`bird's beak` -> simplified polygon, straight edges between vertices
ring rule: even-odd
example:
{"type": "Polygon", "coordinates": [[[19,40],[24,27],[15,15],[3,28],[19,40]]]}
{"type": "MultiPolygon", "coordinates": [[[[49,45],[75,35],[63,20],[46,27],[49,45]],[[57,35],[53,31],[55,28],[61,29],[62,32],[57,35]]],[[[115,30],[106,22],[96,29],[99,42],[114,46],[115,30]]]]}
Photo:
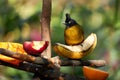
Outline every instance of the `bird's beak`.
{"type": "Polygon", "coordinates": [[[62,24],[67,25],[67,23],[63,22],[62,23],[62,24]]]}

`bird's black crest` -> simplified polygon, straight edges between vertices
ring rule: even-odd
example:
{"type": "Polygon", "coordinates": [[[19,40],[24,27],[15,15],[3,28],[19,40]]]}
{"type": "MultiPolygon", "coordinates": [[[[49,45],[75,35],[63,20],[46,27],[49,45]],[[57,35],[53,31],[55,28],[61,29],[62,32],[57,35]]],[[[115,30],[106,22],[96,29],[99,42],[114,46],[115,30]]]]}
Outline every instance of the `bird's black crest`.
{"type": "Polygon", "coordinates": [[[66,13],[66,17],[65,24],[67,27],[70,27],[76,24],[77,24],[75,20],[73,19],[71,19],[70,14],[66,13]]]}
{"type": "Polygon", "coordinates": [[[66,13],[66,18],[65,23],[68,23],[71,19],[70,14],[66,13]]]}

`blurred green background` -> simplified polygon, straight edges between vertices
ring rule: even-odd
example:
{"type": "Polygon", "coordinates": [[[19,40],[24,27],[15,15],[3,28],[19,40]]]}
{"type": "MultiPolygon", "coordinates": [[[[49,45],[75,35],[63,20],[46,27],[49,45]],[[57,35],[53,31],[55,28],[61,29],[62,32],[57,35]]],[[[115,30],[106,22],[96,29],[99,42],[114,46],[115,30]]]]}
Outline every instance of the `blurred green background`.
{"type": "MultiPolygon", "coordinates": [[[[96,33],[98,38],[98,42],[97,46],[93,52],[84,59],[102,59],[106,60],[108,64],[105,67],[99,68],[109,72],[109,78],[106,80],[120,80],[120,51],[119,53],[120,47],[120,0],[52,0],[52,11],[51,24],[51,28],[52,44],[53,46],[56,42],[63,43],[64,43],[64,35],[63,37],[65,27],[62,23],[65,19],[65,13],[70,13],[72,18],[73,18],[80,24],[81,24],[84,31],[86,37],[92,32],[96,33]]],[[[0,0],[0,41],[10,41],[22,43],[27,40],[41,40],[40,27],[40,19],[42,4],[42,0],[0,0]]],[[[0,80],[31,80],[33,74],[31,73],[26,72],[7,67],[0,65],[0,80]]],[[[81,67],[77,67],[75,68],[75,72],[74,74],[79,76],[83,76],[81,67]]],[[[72,67],[62,67],[61,70],[62,71],[66,73],[72,73],[72,67]]],[[[55,56],[56,55],[53,50],[51,55],[55,56]]]]}

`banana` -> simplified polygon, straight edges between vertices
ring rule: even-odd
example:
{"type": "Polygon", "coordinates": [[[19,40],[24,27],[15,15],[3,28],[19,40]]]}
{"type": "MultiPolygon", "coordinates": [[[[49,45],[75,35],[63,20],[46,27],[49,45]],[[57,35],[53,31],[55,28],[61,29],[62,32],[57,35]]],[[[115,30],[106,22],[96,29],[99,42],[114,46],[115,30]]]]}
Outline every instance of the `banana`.
{"type": "MultiPolygon", "coordinates": [[[[6,49],[12,51],[12,52],[16,52],[22,54],[27,54],[23,48],[23,45],[19,43],[9,42],[0,42],[0,48],[6,49]]],[[[4,55],[0,54],[0,60],[3,61],[7,62],[14,65],[20,65],[18,64],[23,61],[19,60],[18,60],[4,55]]]]}
{"type": "Polygon", "coordinates": [[[53,48],[56,53],[61,56],[72,59],[81,59],[81,58],[86,56],[87,55],[92,51],[93,51],[93,50],[96,46],[97,42],[97,38],[96,34],[92,33],[81,43],[82,44],[71,46],[58,43],[56,43],[56,44],[53,48]]]}

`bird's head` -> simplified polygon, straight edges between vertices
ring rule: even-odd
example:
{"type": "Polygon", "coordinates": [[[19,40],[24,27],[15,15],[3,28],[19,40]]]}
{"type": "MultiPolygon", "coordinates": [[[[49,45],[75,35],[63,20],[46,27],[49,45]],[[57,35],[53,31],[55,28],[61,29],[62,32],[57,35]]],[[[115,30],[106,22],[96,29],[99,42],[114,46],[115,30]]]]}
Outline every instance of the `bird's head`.
{"type": "Polygon", "coordinates": [[[71,19],[70,14],[66,13],[66,19],[64,24],[68,27],[70,27],[78,23],[73,19],[71,19]]]}

